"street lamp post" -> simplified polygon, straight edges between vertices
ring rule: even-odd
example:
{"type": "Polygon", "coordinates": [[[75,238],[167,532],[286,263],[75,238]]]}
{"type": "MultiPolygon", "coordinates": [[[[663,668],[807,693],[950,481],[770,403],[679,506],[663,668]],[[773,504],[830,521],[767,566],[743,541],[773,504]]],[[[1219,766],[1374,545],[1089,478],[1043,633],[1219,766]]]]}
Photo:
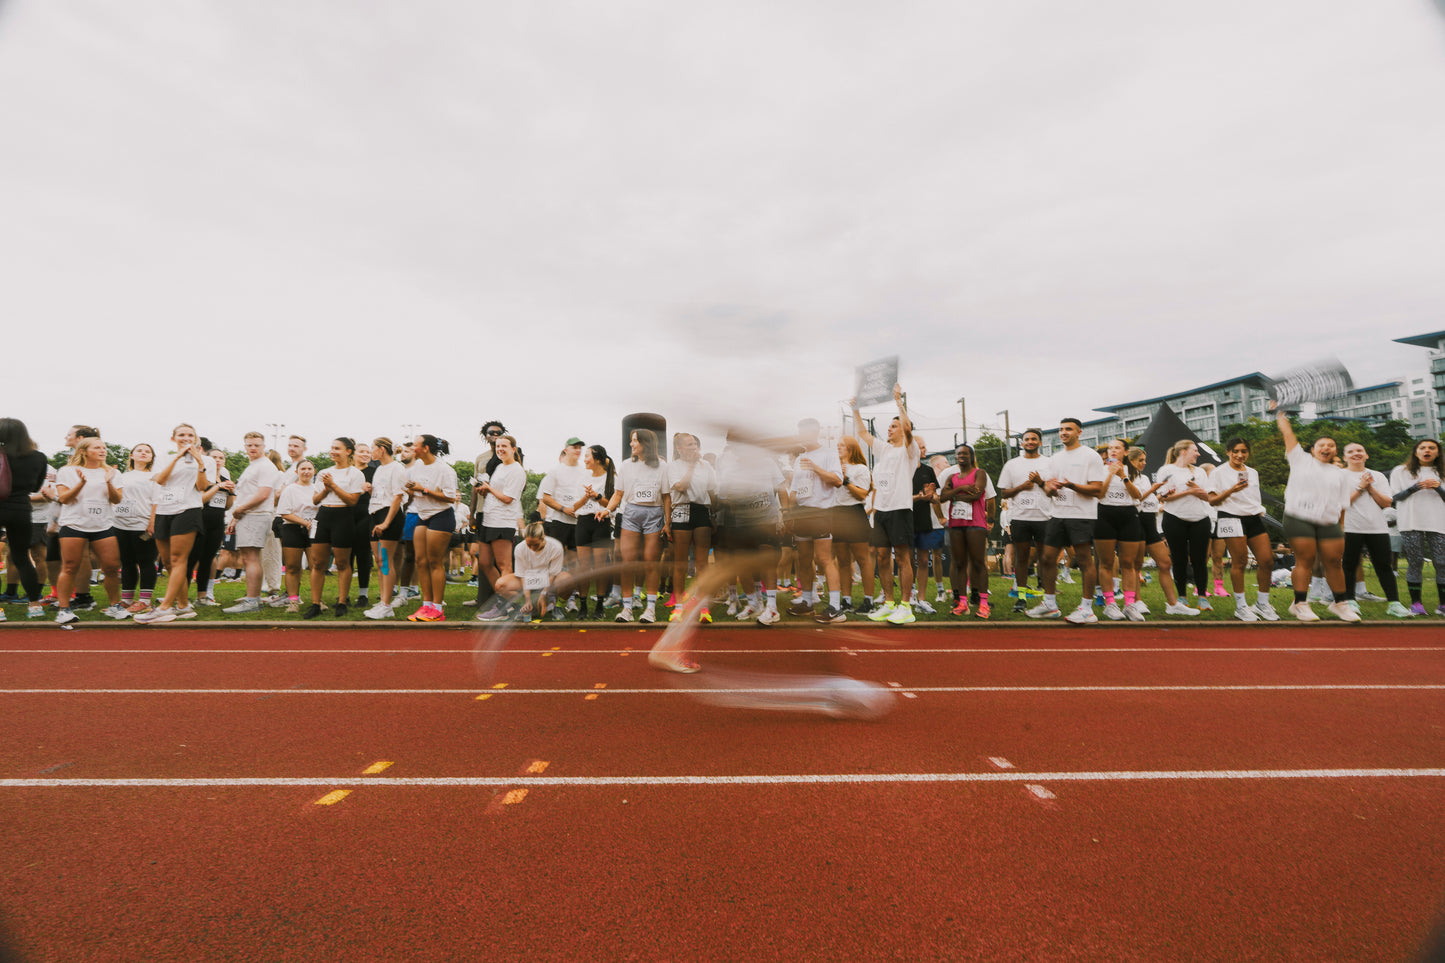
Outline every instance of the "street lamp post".
{"type": "Polygon", "coordinates": [[[962,397],[956,401],[960,404],[961,410],[962,436],[962,444],[968,444],[967,433],[966,409],[965,398],[962,397]]]}
{"type": "Polygon", "coordinates": [[[1006,452],[1006,461],[1013,456],[1012,440],[1009,417],[1009,410],[1006,409],[1000,412],[996,412],[996,415],[1003,415],[1005,424],[1005,433],[1004,440],[1006,452]]]}

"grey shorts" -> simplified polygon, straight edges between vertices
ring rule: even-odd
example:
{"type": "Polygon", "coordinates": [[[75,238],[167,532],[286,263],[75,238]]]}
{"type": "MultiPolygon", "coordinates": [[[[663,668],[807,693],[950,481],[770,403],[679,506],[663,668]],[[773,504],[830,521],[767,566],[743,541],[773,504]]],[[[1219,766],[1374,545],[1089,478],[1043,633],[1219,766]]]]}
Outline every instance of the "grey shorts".
{"type": "Polygon", "coordinates": [[[247,512],[239,519],[235,519],[235,537],[237,549],[250,548],[263,548],[271,531],[274,515],[255,512],[247,512]]]}
{"type": "Polygon", "coordinates": [[[662,506],[639,506],[630,504],[625,507],[622,516],[622,530],[635,532],[645,535],[659,533],[663,530],[664,514],[662,506]]]}

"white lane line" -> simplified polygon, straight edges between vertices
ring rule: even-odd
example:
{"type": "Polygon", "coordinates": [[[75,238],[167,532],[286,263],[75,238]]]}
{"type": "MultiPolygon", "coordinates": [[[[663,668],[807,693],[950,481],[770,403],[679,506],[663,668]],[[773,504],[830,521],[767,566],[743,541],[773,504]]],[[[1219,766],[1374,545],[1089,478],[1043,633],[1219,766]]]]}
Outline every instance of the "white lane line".
{"type": "Polygon", "coordinates": [[[999,770],[1012,770],[1016,768],[1010,761],[1003,757],[995,756],[988,758],[988,761],[999,770]]]}
{"type": "MultiPolygon", "coordinates": [[[[909,655],[1090,654],[1180,653],[1185,654],[1285,653],[1296,655],[1322,653],[1445,652],[1445,646],[1365,646],[1343,647],[1289,646],[1252,647],[1107,647],[959,648],[908,648],[883,646],[875,649],[860,649],[855,647],[740,649],[699,649],[709,655],[769,655],[837,653],[852,655],[909,655]]],[[[473,647],[449,649],[56,649],[0,649],[0,655],[260,655],[387,655],[470,655],[476,651],[473,647]]],[[[568,655],[595,655],[617,656],[633,649],[565,649],[568,655]]],[[[536,655],[560,650],[504,648],[501,654],[536,655]]]]}
{"type": "MultiPolygon", "coordinates": [[[[896,692],[980,693],[1176,692],[1298,691],[1445,691],[1445,684],[1301,684],[1233,685],[1214,685],[973,686],[909,686],[891,690],[896,692]]],[[[132,689],[110,688],[31,688],[27,689],[0,689],[0,695],[51,695],[55,694],[108,695],[475,695],[481,690],[474,688],[386,689],[292,688],[279,689],[257,688],[170,688],[132,689]]],[[[608,694],[694,694],[721,693],[736,694],[816,692],[826,690],[826,686],[716,688],[685,689],[681,688],[628,688],[608,689],[608,694]]],[[[542,689],[508,688],[489,692],[490,696],[591,694],[592,688],[562,688],[542,689]]]]}
{"type": "Polygon", "coordinates": [[[1032,797],[1039,801],[1050,801],[1057,798],[1055,794],[1042,785],[1036,784],[1030,784],[1025,787],[1032,797]]]}
{"type": "Polygon", "coordinates": [[[593,776],[554,777],[534,776],[488,777],[382,777],[360,780],[353,775],[336,777],[134,778],[0,779],[0,788],[158,788],[363,786],[369,789],[377,787],[500,787],[713,786],[766,785],[1010,783],[1017,784],[1119,782],[1317,780],[1324,779],[1445,779],[1445,768],[1333,769],[1037,772],[915,773],[766,774],[702,776],[593,776]]]}

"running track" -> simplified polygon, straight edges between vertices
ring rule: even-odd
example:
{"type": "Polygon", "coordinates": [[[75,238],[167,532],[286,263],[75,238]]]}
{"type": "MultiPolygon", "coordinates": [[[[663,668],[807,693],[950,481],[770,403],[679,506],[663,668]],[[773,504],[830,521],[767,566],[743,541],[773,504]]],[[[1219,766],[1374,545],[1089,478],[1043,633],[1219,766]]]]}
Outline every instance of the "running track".
{"type": "Polygon", "coordinates": [[[1445,882],[1445,634],[1439,626],[1147,626],[1086,628],[1026,627],[973,630],[785,627],[706,629],[698,652],[705,665],[789,672],[844,671],[897,689],[894,712],[874,723],[702,705],[685,690],[702,680],[650,671],[644,657],[657,629],[522,627],[488,678],[477,677],[469,628],[380,628],[8,627],[0,633],[0,897],[5,927],[22,960],[1053,960],[1397,960],[1409,958],[1441,911],[1445,882]]]}

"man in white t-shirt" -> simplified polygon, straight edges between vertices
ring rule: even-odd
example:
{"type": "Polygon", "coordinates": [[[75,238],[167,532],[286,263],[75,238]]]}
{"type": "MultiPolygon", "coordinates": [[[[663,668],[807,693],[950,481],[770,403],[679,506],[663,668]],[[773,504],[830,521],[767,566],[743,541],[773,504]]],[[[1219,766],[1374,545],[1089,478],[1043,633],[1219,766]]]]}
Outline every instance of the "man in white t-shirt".
{"type": "MultiPolygon", "coordinates": [[[[1038,428],[1028,428],[1022,434],[1020,440],[1022,454],[1009,460],[1000,472],[998,483],[998,498],[1007,501],[1009,514],[1008,537],[1013,550],[1014,587],[1015,601],[1013,611],[1017,613],[1026,611],[1028,573],[1032,560],[1042,558],[1051,499],[1046,495],[1044,474],[1049,468],[1049,461],[1039,454],[1043,435],[1038,428]]],[[[1042,565],[1040,561],[1040,584],[1042,588],[1042,565]]]]}
{"type": "Polygon", "coordinates": [[[820,623],[844,622],[846,618],[841,609],[839,572],[832,550],[831,514],[842,479],[842,470],[836,447],[820,443],[820,423],[810,418],[798,423],[799,441],[805,450],[795,458],[789,490],[792,507],[791,520],[795,545],[798,580],[798,593],[789,611],[794,616],[812,615],[820,623]],[[818,600],[813,590],[815,566],[818,562],[823,566],[827,583],[828,605],[820,614],[812,612],[818,600]]]}
{"type": "Polygon", "coordinates": [[[1098,499],[1105,487],[1105,468],[1098,452],[1079,443],[1082,422],[1074,418],[1065,418],[1060,423],[1059,436],[1064,448],[1048,457],[1048,470],[1040,473],[1045,478],[1044,491],[1052,500],[1049,520],[1046,525],[1040,575],[1044,593],[1044,600],[1026,613],[1033,618],[1055,618],[1060,616],[1055,594],[1060,552],[1072,546],[1074,556],[1080,563],[1082,579],[1082,602],[1067,618],[1074,623],[1096,623],[1097,619],[1092,610],[1092,599],[1097,578],[1093,554],[1093,531],[1098,512],[1098,499]]]}
{"type": "Polygon", "coordinates": [[[885,602],[867,616],[871,620],[903,624],[916,621],[910,604],[914,580],[912,549],[914,540],[913,509],[913,475],[920,463],[920,455],[899,384],[892,389],[900,413],[888,424],[886,440],[876,438],[868,432],[855,401],[852,405],[856,436],[865,450],[871,450],[874,458],[874,525],[884,549],[877,566],[882,578],[885,602]],[[886,549],[891,549],[897,561],[902,591],[901,602],[894,602],[892,567],[886,549]]]}
{"type": "Polygon", "coordinates": [[[245,571],[246,595],[234,605],[224,609],[228,613],[259,611],[262,575],[261,551],[271,530],[275,504],[273,492],[279,490],[281,473],[265,455],[265,439],[261,433],[253,431],[246,434],[243,441],[249,464],[236,483],[232,517],[227,532],[236,536],[236,547],[245,571]]]}

